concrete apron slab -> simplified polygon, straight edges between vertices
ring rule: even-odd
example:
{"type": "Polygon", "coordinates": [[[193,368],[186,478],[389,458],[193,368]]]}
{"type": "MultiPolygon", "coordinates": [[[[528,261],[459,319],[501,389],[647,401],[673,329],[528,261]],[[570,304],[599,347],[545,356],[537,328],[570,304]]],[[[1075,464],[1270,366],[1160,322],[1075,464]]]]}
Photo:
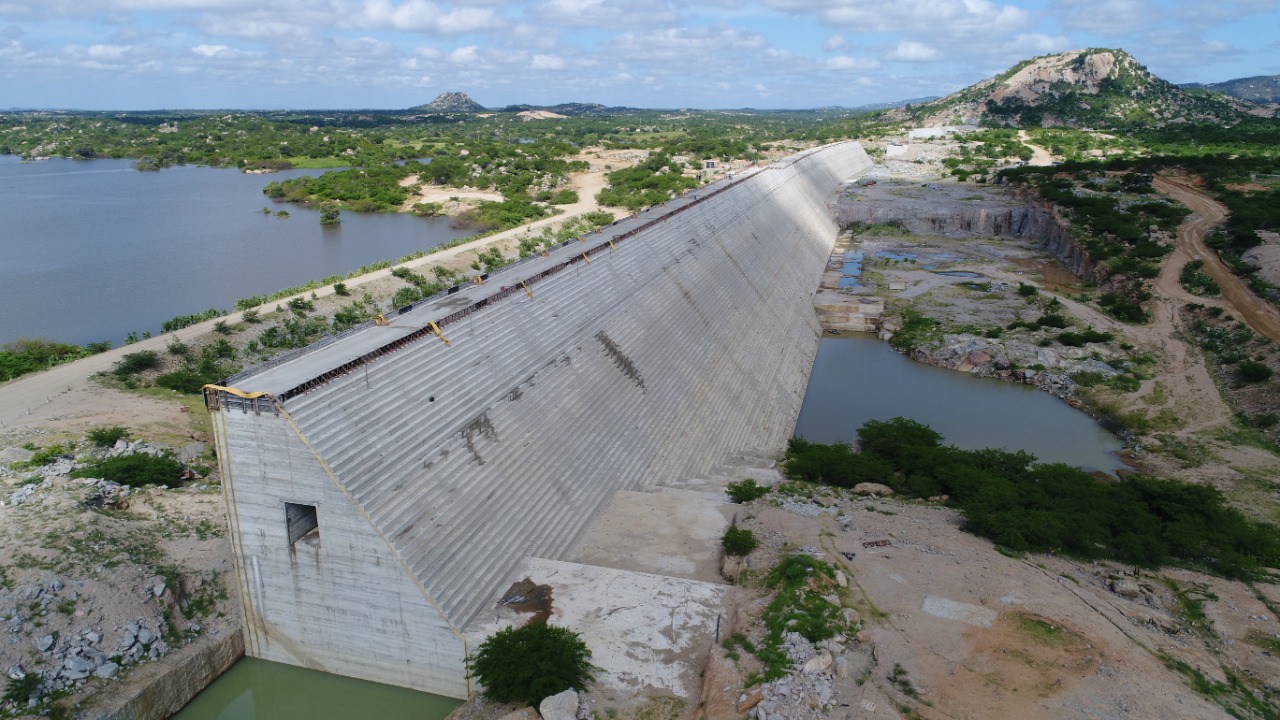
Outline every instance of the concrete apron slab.
{"type": "MultiPolygon", "coordinates": [[[[516,580],[528,578],[538,585],[549,585],[552,593],[551,624],[577,631],[592,652],[592,663],[597,667],[596,684],[629,697],[668,695],[695,702],[701,686],[699,674],[714,640],[727,586],[637,572],[528,557],[522,565],[516,580]]],[[[522,625],[531,617],[498,603],[491,611],[485,611],[467,630],[468,646],[475,649],[486,637],[503,628],[522,625]]]]}
{"type": "Polygon", "coordinates": [[[604,511],[596,518],[568,557],[573,561],[585,564],[651,573],[715,583],[723,582],[719,574],[720,540],[729,524],[733,507],[723,493],[712,493],[660,487],[652,492],[618,491],[604,511]]]}

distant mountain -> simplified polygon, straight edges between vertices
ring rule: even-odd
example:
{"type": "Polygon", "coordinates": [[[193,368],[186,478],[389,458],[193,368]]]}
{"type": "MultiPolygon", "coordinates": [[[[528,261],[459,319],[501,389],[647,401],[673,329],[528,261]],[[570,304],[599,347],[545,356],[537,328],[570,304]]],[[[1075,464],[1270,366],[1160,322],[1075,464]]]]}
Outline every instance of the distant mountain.
{"type": "Polygon", "coordinates": [[[1251,108],[1231,98],[1205,93],[1190,93],[1154,75],[1128,53],[1118,49],[1087,49],[1033,58],[1019,63],[1005,72],[933,102],[885,112],[885,118],[928,125],[974,124],[1024,126],[1060,126],[1111,128],[1157,127],[1176,122],[1235,122],[1251,108]]]}
{"type": "Polygon", "coordinates": [[[486,109],[463,92],[446,92],[441,94],[430,103],[412,108],[410,110],[430,112],[481,112],[486,109]]]}
{"type": "Polygon", "coordinates": [[[1199,89],[1222,93],[1238,99],[1261,104],[1270,103],[1280,103],[1280,74],[1271,76],[1256,76],[1206,84],[1196,83],[1183,84],[1178,87],[1190,89],[1199,89]]]}

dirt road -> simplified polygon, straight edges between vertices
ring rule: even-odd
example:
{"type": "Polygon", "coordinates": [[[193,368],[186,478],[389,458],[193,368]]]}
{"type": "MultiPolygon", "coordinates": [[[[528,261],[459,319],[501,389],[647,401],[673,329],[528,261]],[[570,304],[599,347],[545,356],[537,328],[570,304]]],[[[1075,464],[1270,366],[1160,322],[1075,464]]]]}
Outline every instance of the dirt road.
{"type": "Polygon", "coordinates": [[[1033,149],[1033,157],[1028,161],[1028,165],[1035,166],[1048,166],[1054,164],[1053,156],[1046,150],[1042,147],[1033,143],[1025,130],[1019,130],[1019,141],[1033,149]]]}
{"type": "MultiPolygon", "coordinates": [[[[1255,331],[1276,342],[1280,342],[1280,310],[1256,295],[1239,276],[1233,274],[1217,255],[1205,246],[1204,239],[1207,233],[1226,218],[1228,209],[1194,187],[1187,178],[1157,176],[1152,183],[1155,189],[1175,199],[1192,210],[1193,214],[1179,226],[1177,236],[1179,248],[1191,259],[1198,258],[1203,260],[1205,273],[1221,286],[1224,303],[1229,311],[1241,318],[1255,331]]],[[[1160,289],[1168,296],[1174,296],[1178,293],[1186,294],[1177,283],[1177,274],[1169,272],[1161,275],[1160,289]],[[1172,282],[1173,288],[1163,287],[1172,282]]],[[[1179,273],[1184,260],[1177,268],[1179,273]]],[[[1172,262],[1165,270],[1171,270],[1172,262]]]]}

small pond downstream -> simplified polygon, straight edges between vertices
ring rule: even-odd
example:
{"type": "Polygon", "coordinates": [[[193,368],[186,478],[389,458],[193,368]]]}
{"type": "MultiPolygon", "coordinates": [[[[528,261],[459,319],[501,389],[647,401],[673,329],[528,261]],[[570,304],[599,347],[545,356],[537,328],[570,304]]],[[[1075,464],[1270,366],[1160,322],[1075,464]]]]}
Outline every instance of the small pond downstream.
{"type": "Polygon", "coordinates": [[[929,425],[944,436],[944,442],[966,449],[994,447],[1031,452],[1042,462],[1061,462],[1088,470],[1112,473],[1125,466],[1115,453],[1123,444],[1084,413],[1030,386],[973,376],[912,361],[872,335],[857,333],[835,337],[823,336],[794,433],[814,442],[846,442],[856,438],[856,430],[868,420],[886,420],[901,416],[929,425]]]}
{"type": "Polygon", "coordinates": [[[354,718],[377,718],[381,720],[442,720],[462,701],[252,658],[243,658],[174,716],[173,720],[350,720],[354,718]]]}

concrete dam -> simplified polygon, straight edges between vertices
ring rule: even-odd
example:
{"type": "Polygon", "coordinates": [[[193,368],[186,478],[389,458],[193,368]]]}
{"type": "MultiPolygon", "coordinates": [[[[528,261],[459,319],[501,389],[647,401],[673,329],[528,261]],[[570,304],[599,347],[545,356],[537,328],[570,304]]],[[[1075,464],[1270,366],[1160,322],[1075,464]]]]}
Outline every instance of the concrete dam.
{"type": "Polygon", "coordinates": [[[811,301],[838,232],[827,204],[840,185],[872,166],[859,144],[839,142],[721,181],[497,272],[482,284],[458,287],[387,315],[387,324],[366,324],[206,388],[224,484],[249,656],[456,697],[474,692],[465,667],[473,627],[513,581],[528,557],[560,562],[615,495],[701,474],[736,452],[781,452],[794,427],[820,336],[811,301]]]}

